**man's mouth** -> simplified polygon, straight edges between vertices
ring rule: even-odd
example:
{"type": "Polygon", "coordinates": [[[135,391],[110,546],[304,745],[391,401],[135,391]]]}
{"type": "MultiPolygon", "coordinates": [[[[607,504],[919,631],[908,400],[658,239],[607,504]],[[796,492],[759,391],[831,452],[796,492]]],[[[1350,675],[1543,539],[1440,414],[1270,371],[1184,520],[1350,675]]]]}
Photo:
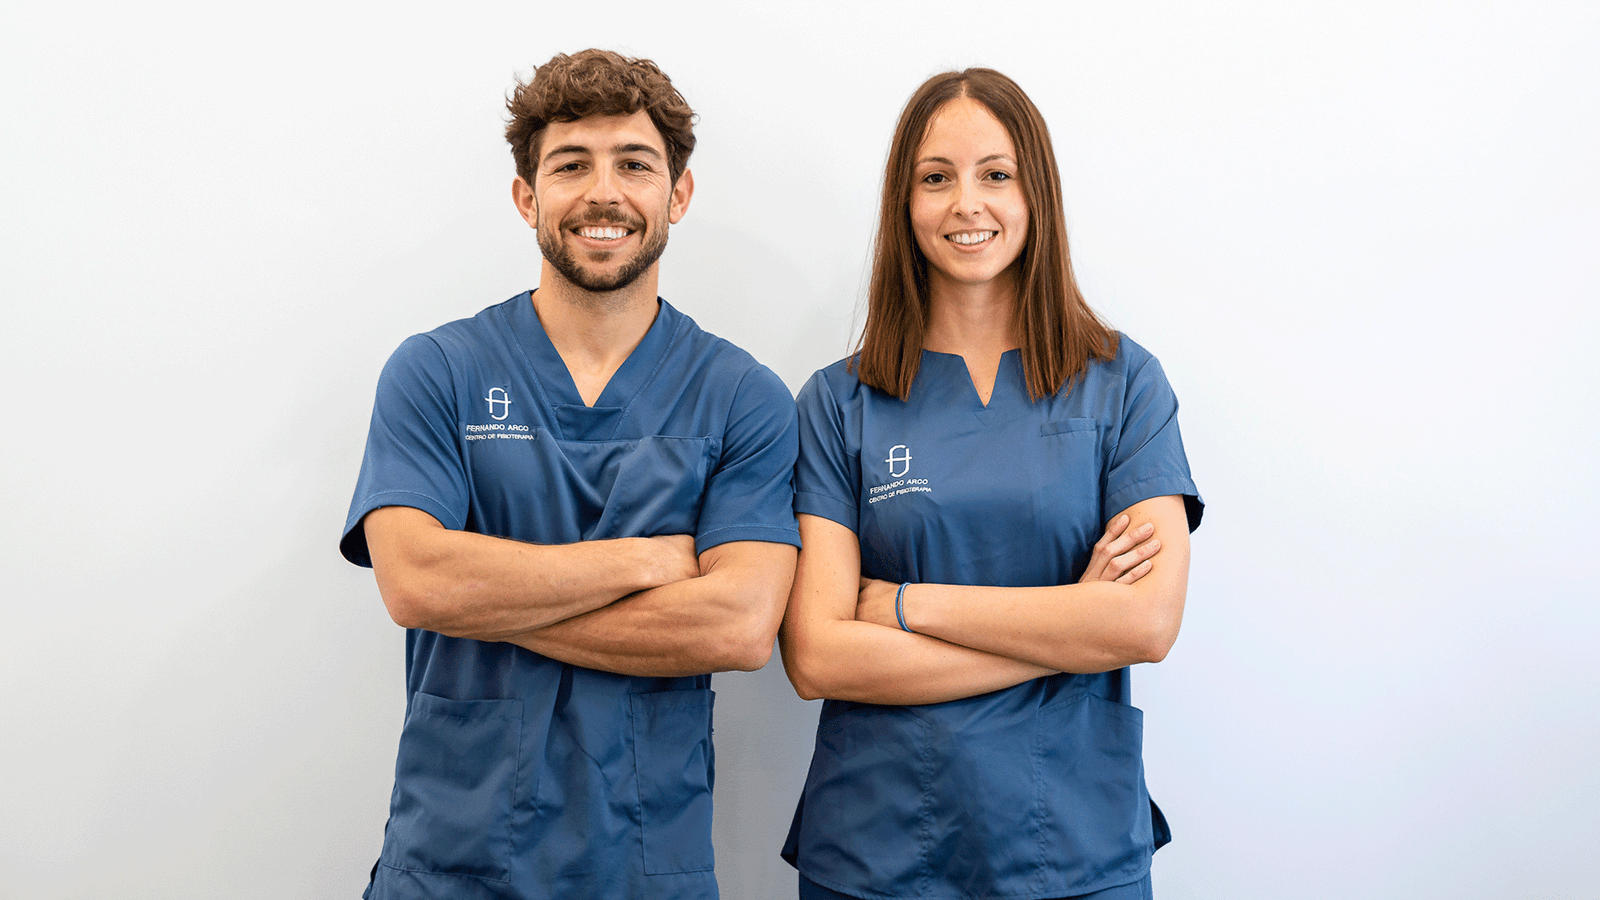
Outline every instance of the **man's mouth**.
{"type": "Polygon", "coordinates": [[[603,241],[620,240],[631,233],[631,229],[618,226],[586,225],[573,229],[579,236],[590,239],[603,241]]]}

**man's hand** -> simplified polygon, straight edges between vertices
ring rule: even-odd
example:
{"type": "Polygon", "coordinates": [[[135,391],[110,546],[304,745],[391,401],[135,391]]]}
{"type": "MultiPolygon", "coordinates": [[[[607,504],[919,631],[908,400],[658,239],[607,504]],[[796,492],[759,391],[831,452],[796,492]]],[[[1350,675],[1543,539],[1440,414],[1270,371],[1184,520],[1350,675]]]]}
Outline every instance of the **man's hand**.
{"type": "Polygon", "coordinates": [[[1154,538],[1154,524],[1147,522],[1129,529],[1130,517],[1126,514],[1121,514],[1109,522],[1105,532],[1094,546],[1091,559],[1078,584],[1100,581],[1110,581],[1123,584],[1133,584],[1152,571],[1152,559],[1160,550],[1160,541],[1154,538]]]}
{"type": "Polygon", "coordinates": [[[659,586],[698,577],[702,574],[698,557],[695,551],[695,539],[693,535],[679,534],[675,535],[665,535],[642,539],[655,558],[653,563],[657,575],[652,581],[659,586]]]}

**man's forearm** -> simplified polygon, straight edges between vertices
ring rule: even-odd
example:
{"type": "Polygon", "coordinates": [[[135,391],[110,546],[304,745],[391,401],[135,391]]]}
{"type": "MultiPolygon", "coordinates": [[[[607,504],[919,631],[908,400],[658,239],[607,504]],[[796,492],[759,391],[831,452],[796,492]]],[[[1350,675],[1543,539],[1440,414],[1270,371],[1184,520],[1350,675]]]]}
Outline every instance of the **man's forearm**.
{"type": "Polygon", "coordinates": [[[633,594],[601,608],[503,639],[533,651],[575,665],[629,675],[665,677],[759,668],[768,661],[792,581],[796,550],[785,544],[737,542],[710,549],[701,557],[705,575],[633,594]]]}
{"type": "Polygon", "coordinates": [[[537,545],[444,528],[429,514],[407,507],[385,507],[368,514],[364,524],[378,585],[392,617],[399,624],[458,637],[497,640],[579,616],[634,593],[699,575],[692,538],[686,535],[553,545],[537,545]]]}

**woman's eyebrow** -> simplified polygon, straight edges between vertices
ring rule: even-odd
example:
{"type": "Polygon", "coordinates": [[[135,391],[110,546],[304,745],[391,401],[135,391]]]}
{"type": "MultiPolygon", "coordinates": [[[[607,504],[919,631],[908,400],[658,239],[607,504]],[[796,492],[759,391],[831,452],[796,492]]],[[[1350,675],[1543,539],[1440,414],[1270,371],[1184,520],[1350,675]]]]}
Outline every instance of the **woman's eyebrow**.
{"type": "MultiPolygon", "coordinates": [[[[921,158],[916,161],[916,165],[921,165],[927,163],[938,163],[946,165],[955,165],[952,161],[943,157],[931,156],[921,158]]],[[[985,163],[997,160],[1002,160],[1014,162],[1008,154],[999,153],[989,155],[977,160],[976,164],[981,165],[985,163]]]]}

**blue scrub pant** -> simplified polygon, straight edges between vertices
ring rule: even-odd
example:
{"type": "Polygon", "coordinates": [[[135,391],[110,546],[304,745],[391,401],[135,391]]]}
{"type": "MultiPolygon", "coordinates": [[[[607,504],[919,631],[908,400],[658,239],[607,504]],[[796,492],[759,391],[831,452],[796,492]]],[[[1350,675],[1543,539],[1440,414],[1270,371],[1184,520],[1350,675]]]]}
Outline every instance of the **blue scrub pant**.
{"type": "MultiPolygon", "coordinates": [[[[1106,889],[1089,894],[1081,895],[1061,900],[1152,900],[1152,885],[1151,878],[1148,873],[1142,880],[1106,889]]],[[[849,895],[833,891],[821,886],[801,875],[799,881],[798,900],[860,900],[849,895]]]]}

